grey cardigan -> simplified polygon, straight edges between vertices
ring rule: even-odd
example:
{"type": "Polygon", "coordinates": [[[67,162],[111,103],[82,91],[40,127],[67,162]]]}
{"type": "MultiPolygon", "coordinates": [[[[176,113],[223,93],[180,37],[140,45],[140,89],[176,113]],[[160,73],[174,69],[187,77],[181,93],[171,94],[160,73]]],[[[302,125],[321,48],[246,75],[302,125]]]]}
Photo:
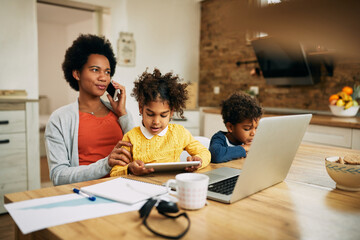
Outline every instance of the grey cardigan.
{"type": "MultiPolygon", "coordinates": [[[[98,179],[106,175],[110,172],[111,168],[108,164],[108,157],[100,159],[96,162],[89,165],[83,165],[79,166],[78,145],[79,108],[78,101],[75,102],[58,109],[52,113],[47,124],[45,132],[45,143],[50,173],[50,177],[54,185],[59,185],[98,179]]],[[[134,127],[134,123],[130,113],[119,118],[118,121],[124,133],[124,134],[134,127]]],[[[110,103],[102,101],[111,111],[112,109],[110,103]]]]}

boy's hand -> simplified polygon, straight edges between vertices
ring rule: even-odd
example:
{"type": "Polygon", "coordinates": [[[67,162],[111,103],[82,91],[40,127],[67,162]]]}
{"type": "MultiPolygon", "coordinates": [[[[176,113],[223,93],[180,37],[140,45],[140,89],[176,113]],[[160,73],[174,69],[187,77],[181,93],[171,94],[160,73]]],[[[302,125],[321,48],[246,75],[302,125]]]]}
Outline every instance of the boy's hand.
{"type": "Polygon", "coordinates": [[[195,166],[190,166],[185,168],[185,171],[192,172],[196,170],[201,167],[202,163],[202,159],[200,157],[196,156],[189,156],[188,158],[187,156],[187,161],[200,161],[200,164],[195,166]]]}
{"type": "Polygon", "coordinates": [[[244,144],[242,145],[241,145],[245,150],[247,154],[250,149],[250,146],[252,145],[249,144],[244,144]]]}
{"type": "Polygon", "coordinates": [[[152,168],[149,169],[145,168],[144,163],[140,160],[135,160],[129,164],[128,169],[132,174],[137,175],[143,175],[148,174],[154,172],[154,169],[152,168]]]}
{"type": "Polygon", "coordinates": [[[108,157],[108,164],[111,168],[112,167],[116,165],[126,166],[128,164],[132,161],[132,157],[131,153],[124,148],[121,147],[124,146],[130,147],[133,145],[129,142],[123,141],[119,141],[112,151],[108,157]]]}
{"type": "Polygon", "coordinates": [[[127,114],[125,104],[126,106],[126,93],[125,88],[124,86],[119,84],[114,81],[112,81],[114,82],[109,84],[113,84],[114,88],[116,89],[120,89],[121,94],[118,94],[118,101],[115,102],[113,99],[113,96],[110,96],[110,94],[107,94],[107,97],[115,113],[118,117],[120,117],[127,114]]]}

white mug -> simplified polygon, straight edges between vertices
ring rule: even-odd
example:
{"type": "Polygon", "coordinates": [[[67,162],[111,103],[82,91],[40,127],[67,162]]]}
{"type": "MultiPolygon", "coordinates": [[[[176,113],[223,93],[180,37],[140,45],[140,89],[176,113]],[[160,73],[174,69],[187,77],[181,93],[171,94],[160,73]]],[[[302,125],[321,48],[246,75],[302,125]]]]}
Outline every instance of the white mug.
{"type": "Polygon", "coordinates": [[[181,208],[191,210],[200,209],[205,205],[206,201],[208,186],[209,178],[207,175],[196,173],[182,173],[176,175],[175,179],[171,179],[166,182],[166,186],[169,193],[176,195],[179,200],[179,204],[181,208]],[[170,184],[174,184],[176,187],[176,191],[172,191],[170,188],[170,184]]]}

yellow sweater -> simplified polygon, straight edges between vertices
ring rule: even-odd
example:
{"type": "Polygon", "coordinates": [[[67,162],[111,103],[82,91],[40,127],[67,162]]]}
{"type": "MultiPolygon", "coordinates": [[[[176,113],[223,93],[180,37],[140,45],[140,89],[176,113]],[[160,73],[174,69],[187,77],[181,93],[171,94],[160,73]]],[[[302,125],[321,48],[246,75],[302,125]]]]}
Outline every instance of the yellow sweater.
{"type": "MultiPolygon", "coordinates": [[[[134,160],[140,160],[145,163],[168,162],[176,162],[180,161],[180,156],[183,150],[185,150],[192,156],[199,156],[202,160],[202,168],[206,167],[210,163],[211,155],[208,149],[198,141],[194,139],[190,132],[181,125],[173,124],[169,124],[166,134],[163,136],[154,135],[151,139],[147,139],[141,132],[140,127],[136,127],[124,135],[123,140],[131,142],[133,146],[131,148],[125,147],[132,155],[134,160]]],[[[110,172],[110,176],[126,175],[128,166],[115,165],[110,172]]]]}

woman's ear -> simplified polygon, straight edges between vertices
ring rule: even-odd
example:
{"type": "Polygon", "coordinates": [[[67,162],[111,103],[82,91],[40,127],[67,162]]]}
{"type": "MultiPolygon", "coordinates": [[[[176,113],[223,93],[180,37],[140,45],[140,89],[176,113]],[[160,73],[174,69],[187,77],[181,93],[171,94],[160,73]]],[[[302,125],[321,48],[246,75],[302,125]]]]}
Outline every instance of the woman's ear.
{"type": "Polygon", "coordinates": [[[72,73],[73,77],[77,80],[79,80],[80,79],[80,75],[78,70],[73,70],[72,73]]]}
{"type": "Polygon", "coordinates": [[[228,132],[232,133],[233,131],[233,124],[232,124],[229,122],[228,121],[225,125],[228,131],[228,132]]]}

